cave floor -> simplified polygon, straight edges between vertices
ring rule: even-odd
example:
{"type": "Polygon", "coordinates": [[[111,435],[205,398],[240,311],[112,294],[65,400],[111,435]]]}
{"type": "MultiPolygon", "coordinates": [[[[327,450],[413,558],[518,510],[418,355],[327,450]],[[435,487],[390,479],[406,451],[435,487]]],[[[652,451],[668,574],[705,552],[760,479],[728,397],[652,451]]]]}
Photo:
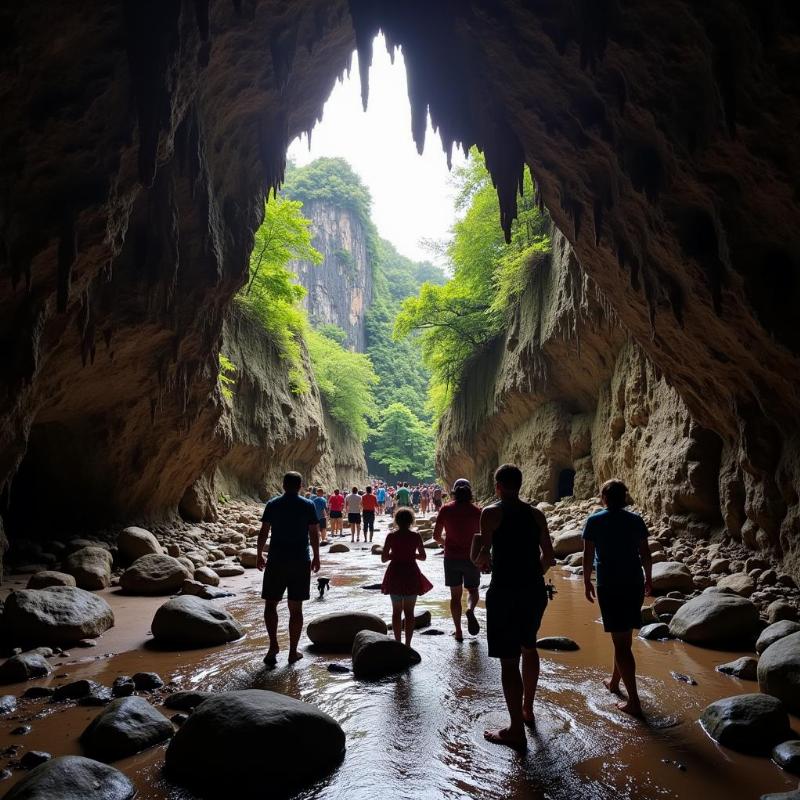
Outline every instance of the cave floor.
{"type": "MultiPolygon", "coordinates": [[[[744,800],[794,788],[797,781],[767,759],[747,757],[719,747],[705,735],[697,719],[709,702],[729,695],[757,691],[757,685],[716,673],[714,667],[742,654],[705,650],[679,643],[636,641],[635,650],[646,722],[635,721],[619,713],[601,683],[610,654],[610,641],[599,622],[597,609],[584,601],[581,580],[557,568],[551,574],[558,593],[544,617],[541,635],[568,635],[582,647],[575,653],[542,653],[542,673],[537,701],[537,729],[524,756],[484,742],[481,731],[505,720],[498,663],[488,658],[484,633],[459,645],[449,636],[415,635],[413,643],[423,662],[408,672],[376,683],[358,681],[350,674],[331,674],[325,667],[334,661],[350,665],[348,654],[328,655],[306,650],[304,659],[292,668],[285,664],[286,612],[281,615],[282,658],[274,671],[264,670],[261,661],[266,646],[258,571],[222,583],[237,592],[227,606],[248,632],[243,639],[225,647],[187,652],[159,652],[147,647],[149,621],[163,598],[130,598],[111,591],[105,593],[117,613],[117,626],[99,640],[99,647],[60,659],[51,678],[3,688],[18,694],[30,685],[89,678],[108,685],[119,675],[152,669],[181,689],[223,690],[256,687],[278,691],[315,703],[341,723],[347,735],[347,754],[335,773],[292,797],[301,798],[506,798],[575,798],[744,800]],[[672,678],[671,671],[691,675],[698,682],[694,687],[672,678]]],[[[99,710],[23,699],[15,713],[0,720],[0,752],[12,744],[57,755],[80,753],[78,735],[99,710]],[[25,722],[33,727],[28,736],[12,736],[9,731],[25,722]]],[[[390,617],[389,599],[362,586],[380,582],[384,568],[364,544],[348,553],[322,556],[322,575],[331,578],[331,591],[321,600],[313,598],[306,606],[306,623],[321,613],[356,609],[390,617]]],[[[195,796],[169,783],[162,774],[163,745],[114,764],[134,779],[141,799],[188,800],[195,796]]],[[[450,633],[448,591],[444,584],[441,556],[430,553],[422,568],[436,587],[417,604],[431,611],[434,628],[450,633]]],[[[0,786],[5,791],[25,773],[17,770],[0,786]]],[[[374,541],[383,541],[387,523],[381,522],[374,541]]],[[[229,797],[242,797],[233,778],[229,797]]],[[[484,622],[482,602],[477,617],[484,622]]]]}

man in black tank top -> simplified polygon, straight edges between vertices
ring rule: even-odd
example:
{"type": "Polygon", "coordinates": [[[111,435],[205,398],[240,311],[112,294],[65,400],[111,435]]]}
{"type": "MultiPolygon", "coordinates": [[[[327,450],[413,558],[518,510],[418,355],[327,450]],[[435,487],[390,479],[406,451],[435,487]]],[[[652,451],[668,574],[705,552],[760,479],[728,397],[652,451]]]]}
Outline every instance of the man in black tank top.
{"type": "Polygon", "coordinates": [[[534,725],[533,703],[539,676],[539,659],[536,643],[538,632],[547,602],[544,575],[555,560],[545,517],[540,511],[519,498],[523,475],[517,466],[505,464],[495,472],[496,492],[500,500],[483,509],[481,517],[481,548],[475,560],[479,568],[488,569],[491,563],[492,577],[485,601],[489,656],[501,659],[502,686],[510,717],[509,727],[483,732],[488,741],[523,749],[526,745],[525,724],[534,725]]]}

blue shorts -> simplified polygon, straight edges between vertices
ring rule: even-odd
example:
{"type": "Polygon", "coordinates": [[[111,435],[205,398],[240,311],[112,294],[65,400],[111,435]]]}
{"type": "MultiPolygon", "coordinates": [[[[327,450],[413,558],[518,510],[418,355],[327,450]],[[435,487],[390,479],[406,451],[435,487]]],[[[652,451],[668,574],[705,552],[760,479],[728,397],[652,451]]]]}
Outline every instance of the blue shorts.
{"type": "Polygon", "coordinates": [[[392,603],[401,603],[412,600],[416,601],[418,595],[405,595],[391,594],[390,596],[392,603]]]}

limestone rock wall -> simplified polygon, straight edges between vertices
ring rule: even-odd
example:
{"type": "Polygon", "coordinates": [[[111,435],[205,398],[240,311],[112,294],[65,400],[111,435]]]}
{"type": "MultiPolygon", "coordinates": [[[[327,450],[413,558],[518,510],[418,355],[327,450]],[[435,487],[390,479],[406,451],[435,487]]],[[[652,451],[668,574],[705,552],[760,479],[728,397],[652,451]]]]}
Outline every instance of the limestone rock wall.
{"type": "Polygon", "coordinates": [[[303,302],[313,325],[334,324],[348,335],[343,345],[357,352],[364,352],[366,347],[364,314],[372,298],[372,273],[367,250],[366,234],[361,223],[352,211],[333,204],[319,201],[312,201],[303,204],[303,214],[311,220],[314,247],[322,253],[324,261],[318,265],[302,261],[291,262],[290,266],[297,275],[300,283],[308,290],[303,302]]]}

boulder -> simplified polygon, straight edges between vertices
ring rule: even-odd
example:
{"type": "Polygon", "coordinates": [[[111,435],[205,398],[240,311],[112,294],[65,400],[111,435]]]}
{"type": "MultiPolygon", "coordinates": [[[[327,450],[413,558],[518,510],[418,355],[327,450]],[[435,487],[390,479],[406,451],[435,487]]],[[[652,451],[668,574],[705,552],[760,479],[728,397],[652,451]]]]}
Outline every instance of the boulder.
{"type": "Polygon", "coordinates": [[[121,531],[117,538],[117,548],[123,562],[127,564],[133,563],[142,556],[163,553],[163,549],[154,535],[149,531],[143,528],[132,526],[121,531]]]}
{"type": "Polygon", "coordinates": [[[655,614],[659,617],[666,614],[671,616],[675,614],[680,607],[684,604],[685,600],[666,597],[663,597],[656,599],[653,605],[655,614]]]}
{"type": "Polygon", "coordinates": [[[18,654],[7,659],[0,667],[0,684],[5,684],[21,682],[46,676],[52,672],[52,668],[48,661],[40,654],[32,652],[18,654]]]}
{"type": "Polygon", "coordinates": [[[671,638],[668,625],[658,622],[660,623],[652,623],[644,626],[640,629],[638,637],[647,640],[661,640],[671,638]]]}
{"type": "Polygon", "coordinates": [[[653,593],[658,594],[665,594],[671,591],[679,591],[683,593],[691,593],[694,587],[692,574],[684,564],[674,561],[665,561],[653,565],[652,572],[653,593]]]}
{"type": "Polygon", "coordinates": [[[199,705],[175,735],[166,752],[165,766],[167,774],[176,781],[191,787],[220,789],[229,797],[232,786],[236,786],[236,794],[250,790],[261,795],[267,785],[273,793],[283,787],[309,782],[333,767],[342,759],[345,749],[345,734],[337,722],[314,705],[272,691],[250,689],[214,695],[199,705]]]}
{"type": "Polygon", "coordinates": [[[188,690],[182,690],[169,695],[164,701],[164,706],[170,709],[180,711],[192,711],[203,702],[215,694],[211,692],[188,690]]]}
{"type": "Polygon", "coordinates": [[[758,665],[758,680],[761,691],[782,701],[793,714],[800,714],[800,631],[781,638],[766,649],[760,657],[758,665]]]}
{"type": "Polygon", "coordinates": [[[415,630],[420,630],[431,626],[432,618],[430,610],[422,610],[415,613],[414,618],[415,625],[414,626],[415,630]]]}
{"type": "Polygon", "coordinates": [[[356,634],[353,642],[352,657],[353,672],[357,678],[375,679],[404,670],[419,663],[422,659],[416,651],[388,636],[374,631],[362,630],[356,634]]]}
{"type": "Polygon", "coordinates": [[[701,723],[708,734],[722,745],[741,752],[752,754],[766,754],[778,743],[786,740],[791,732],[788,715],[784,706],[778,699],[761,694],[745,694],[722,699],[708,705],[701,717],[701,723]]]}
{"type": "Polygon", "coordinates": [[[63,572],[48,570],[44,570],[33,574],[29,579],[26,588],[29,589],[42,589],[54,586],[71,586],[73,587],[77,585],[75,577],[69,574],[63,572]]]}
{"type": "Polygon", "coordinates": [[[744,597],[748,597],[753,594],[756,588],[756,583],[750,576],[744,573],[737,573],[723,577],[718,581],[717,587],[723,589],[729,589],[738,595],[744,597]]]}
{"type": "Polygon", "coordinates": [[[782,768],[796,775],[800,774],[800,740],[795,739],[780,743],[772,750],[772,760],[782,768]]]}
{"type": "Polygon", "coordinates": [[[720,592],[702,594],[685,602],[675,614],[669,624],[671,636],[699,646],[719,647],[740,644],[750,647],[758,635],[761,625],[757,607],[750,600],[731,594],[720,592]]]}
{"type": "Polygon", "coordinates": [[[564,559],[573,554],[581,552],[583,548],[582,530],[574,529],[563,532],[557,535],[554,540],[553,545],[554,553],[557,558],[564,559]]]}
{"type": "Polygon", "coordinates": [[[709,569],[709,573],[712,575],[723,575],[729,572],[730,565],[730,560],[726,558],[717,558],[712,560],[709,569]]]}
{"type": "Polygon", "coordinates": [[[383,634],[387,634],[387,626],[381,618],[373,614],[362,612],[340,612],[327,614],[315,618],[307,625],[307,635],[313,644],[320,646],[345,647],[352,647],[356,634],[363,630],[368,630],[383,634]]]}
{"type": "Polygon", "coordinates": [[[219,575],[211,568],[205,566],[197,568],[194,572],[194,580],[206,586],[213,586],[215,587],[219,585],[220,579],[219,575]]]}
{"type": "Polygon", "coordinates": [[[770,624],[784,620],[798,621],[798,611],[797,607],[788,601],[779,599],[769,604],[766,610],[768,620],[770,624]]]}
{"type": "Polygon", "coordinates": [[[55,586],[45,589],[15,591],[7,597],[2,618],[4,632],[10,642],[30,642],[39,645],[70,645],[87,638],[95,638],[114,625],[114,615],[108,603],[102,598],[80,588],[65,586],[55,586]]]}
{"type": "Polygon", "coordinates": [[[164,681],[158,673],[152,672],[143,672],[136,672],[131,679],[136,689],[146,691],[152,691],[160,688],[165,685],[164,681]]]}
{"type": "Polygon", "coordinates": [[[15,696],[10,694],[6,695],[0,695],[0,714],[6,714],[15,711],[17,707],[17,701],[15,696]]]}
{"type": "Polygon", "coordinates": [[[343,543],[336,543],[331,545],[328,551],[330,553],[341,553],[350,552],[350,548],[343,543]]]}
{"type": "Polygon", "coordinates": [[[580,649],[579,645],[573,640],[564,636],[550,636],[537,639],[536,645],[537,649],[553,651],[560,651],[569,652],[576,651],[580,649]]]}
{"type": "Polygon", "coordinates": [[[132,755],[170,738],[174,732],[172,724],[167,718],[143,698],[134,696],[114,699],[88,726],[80,736],[80,741],[89,756],[104,761],[112,761],[132,755]]]}
{"type": "Polygon", "coordinates": [[[136,792],[136,788],[126,775],[114,768],[94,760],[78,756],[64,756],[49,760],[34,769],[24,777],[4,796],[4,800],[68,800],[132,800],[136,792]]]}
{"type": "Polygon", "coordinates": [[[239,561],[243,568],[256,568],[257,564],[257,548],[247,548],[242,550],[238,554],[239,561]]]}
{"type": "Polygon", "coordinates": [[[239,576],[244,574],[245,570],[241,565],[235,564],[227,564],[223,565],[218,565],[213,567],[214,572],[221,578],[239,576]]]}
{"type": "Polygon", "coordinates": [[[122,575],[120,579],[120,586],[126,593],[140,595],[161,595],[170,594],[177,591],[182,587],[184,580],[192,578],[192,574],[179,560],[164,554],[149,554],[138,558],[122,575]]]}
{"type": "Polygon", "coordinates": [[[716,670],[724,674],[744,680],[756,681],[757,677],[757,667],[758,663],[756,658],[746,656],[717,666],[716,670]]]}
{"type": "Polygon", "coordinates": [[[210,601],[187,595],[183,595],[168,601],[158,609],[153,619],[151,628],[154,639],[159,645],[178,648],[208,647],[218,645],[241,638],[244,633],[235,619],[226,611],[216,606],[210,601]]]}
{"type": "Polygon", "coordinates": [[[111,577],[112,557],[109,551],[101,547],[95,546],[86,546],[68,555],[62,565],[63,571],[73,576],[79,588],[89,590],[97,590],[110,587],[111,577]]]}
{"type": "Polygon", "coordinates": [[[757,640],[755,645],[755,649],[758,654],[762,653],[770,646],[779,640],[794,633],[800,632],[800,623],[789,620],[783,620],[774,623],[768,626],[762,631],[757,640]]]}

